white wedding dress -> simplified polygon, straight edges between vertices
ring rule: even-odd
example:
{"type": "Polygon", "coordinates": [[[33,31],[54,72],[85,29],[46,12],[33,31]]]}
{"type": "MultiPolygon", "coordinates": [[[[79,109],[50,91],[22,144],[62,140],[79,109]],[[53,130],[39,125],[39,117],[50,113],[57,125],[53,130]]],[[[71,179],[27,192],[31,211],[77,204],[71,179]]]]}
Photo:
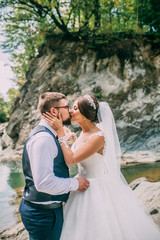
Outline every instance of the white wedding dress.
{"type": "MultiPolygon", "coordinates": [[[[78,164],[79,171],[77,177],[84,177],[88,179],[90,183],[89,188],[84,192],[71,192],[68,202],[64,205],[64,223],[62,231],[61,240],[160,240],[160,232],[157,226],[153,222],[150,216],[146,212],[128,185],[120,177],[119,180],[112,178],[111,180],[109,173],[104,164],[104,155],[96,153],[78,164]]],[[[75,151],[77,149],[71,148],[75,151]]]]}

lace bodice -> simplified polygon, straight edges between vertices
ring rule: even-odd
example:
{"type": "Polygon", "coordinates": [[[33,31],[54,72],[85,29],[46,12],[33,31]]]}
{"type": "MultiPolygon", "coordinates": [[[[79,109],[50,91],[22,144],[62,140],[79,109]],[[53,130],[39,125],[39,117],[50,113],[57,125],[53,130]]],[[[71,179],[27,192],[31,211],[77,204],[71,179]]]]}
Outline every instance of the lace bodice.
{"type": "MultiPolygon", "coordinates": [[[[104,165],[103,160],[104,156],[98,153],[94,153],[94,154],[84,160],[79,163],[78,164],[78,177],[93,178],[97,178],[95,177],[102,176],[104,173],[104,165]]],[[[103,132],[98,132],[98,133],[90,135],[91,136],[87,138],[86,141],[80,143],[79,145],[75,146],[75,144],[74,143],[71,150],[75,152],[78,149],[83,145],[85,144],[85,142],[93,136],[97,135],[100,136],[104,136],[103,132]]]]}

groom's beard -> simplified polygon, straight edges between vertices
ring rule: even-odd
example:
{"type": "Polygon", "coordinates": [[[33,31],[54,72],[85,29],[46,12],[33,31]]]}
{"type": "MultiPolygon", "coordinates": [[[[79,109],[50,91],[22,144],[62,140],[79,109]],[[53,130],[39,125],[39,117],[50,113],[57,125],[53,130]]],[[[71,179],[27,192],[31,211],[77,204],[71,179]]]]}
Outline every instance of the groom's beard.
{"type": "Polygon", "coordinates": [[[63,121],[64,126],[65,125],[70,125],[71,123],[71,119],[69,118],[63,121]]]}
{"type": "MultiPolygon", "coordinates": [[[[71,125],[71,118],[69,117],[65,120],[62,119],[63,124],[66,125],[71,125]]],[[[59,110],[58,112],[57,117],[59,120],[58,113],[59,115],[59,110]]]]}

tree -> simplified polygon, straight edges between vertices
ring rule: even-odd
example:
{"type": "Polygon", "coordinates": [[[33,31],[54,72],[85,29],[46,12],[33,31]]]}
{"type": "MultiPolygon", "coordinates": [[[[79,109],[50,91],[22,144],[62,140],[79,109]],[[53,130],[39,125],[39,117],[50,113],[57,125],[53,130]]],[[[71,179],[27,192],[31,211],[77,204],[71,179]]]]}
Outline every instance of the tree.
{"type": "Polygon", "coordinates": [[[8,104],[4,99],[4,98],[0,93],[0,123],[3,123],[8,121],[9,119],[9,109],[10,111],[8,104]]]}
{"type": "Polygon", "coordinates": [[[84,35],[88,36],[91,29],[94,29],[94,24],[97,28],[100,23],[100,17],[98,12],[99,4],[99,0],[94,0],[93,2],[88,0],[85,1],[81,0],[60,0],[62,1],[54,0],[27,0],[29,1],[21,0],[0,0],[0,8],[2,13],[0,18],[1,22],[1,28],[5,37],[5,42],[0,46],[7,51],[12,52],[13,69],[16,75],[17,83],[19,86],[23,85],[26,80],[25,76],[31,59],[35,57],[38,53],[38,47],[45,43],[45,39],[46,35],[50,34],[62,32],[68,36],[72,36],[76,31],[78,35],[84,35]],[[93,23],[93,15],[95,18],[95,22],[93,23]]]}
{"type": "Polygon", "coordinates": [[[19,95],[19,90],[13,87],[9,89],[7,93],[8,98],[7,105],[9,107],[9,111],[11,107],[15,99],[16,98],[14,97],[19,95]]]}
{"type": "Polygon", "coordinates": [[[141,27],[144,27],[151,32],[160,32],[160,1],[154,0],[139,0],[139,15],[138,22],[141,27]]]}

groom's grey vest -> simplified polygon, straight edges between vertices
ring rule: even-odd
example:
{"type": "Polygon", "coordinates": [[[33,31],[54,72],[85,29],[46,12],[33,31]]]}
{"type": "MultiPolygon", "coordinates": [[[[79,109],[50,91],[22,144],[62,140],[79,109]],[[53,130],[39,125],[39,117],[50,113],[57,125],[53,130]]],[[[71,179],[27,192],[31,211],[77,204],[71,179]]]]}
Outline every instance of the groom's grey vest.
{"type": "Polygon", "coordinates": [[[30,163],[26,147],[26,145],[30,138],[34,135],[40,132],[47,132],[52,135],[53,138],[58,148],[58,155],[53,159],[54,163],[54,166],[53,171],[56,177],[68,178],[69,177],[69,173],[68,168],[64,160],[63,154],[59,143],[58,140],[51,131],[47,128],[41,125],[37,125],[39,126],[35,127],[28,137],[25,143],[23,153],[22,161],[23,171],[25,178],[25,183],[26,183],[23,194],[23,198],[28,201],[38,202],[53,201],[61,201],[66,202],[68,198],[69,194],[70,193],[59,195],[51,195],[46,193],[40,192],[37,191],[35,187],[31,170],[30,163]]]}

